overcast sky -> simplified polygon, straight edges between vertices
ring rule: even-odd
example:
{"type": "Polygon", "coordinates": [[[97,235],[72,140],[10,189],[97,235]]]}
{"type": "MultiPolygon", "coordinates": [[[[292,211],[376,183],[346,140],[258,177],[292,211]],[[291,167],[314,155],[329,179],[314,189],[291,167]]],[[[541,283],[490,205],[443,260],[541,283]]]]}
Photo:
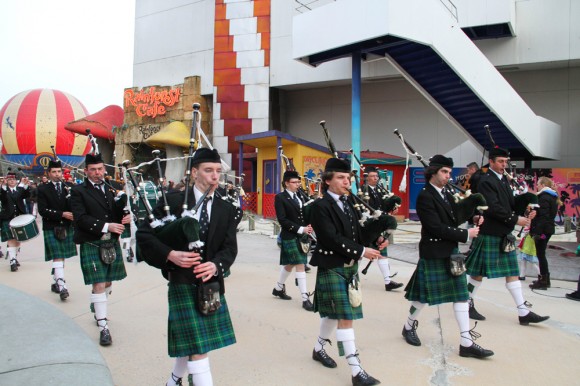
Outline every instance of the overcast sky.
{"type": "Polygon", "coordinates": [[[133,49],[135,0],[1,0],[0,5],[0,48],[2,52],[0,66],[0,107],[4,105],[11,97],[25,90],[40,88],[56,89],[71,94],[83,103],[91,114],[111,104],[123,105],[123,89],[132,86],[133,49]]]}

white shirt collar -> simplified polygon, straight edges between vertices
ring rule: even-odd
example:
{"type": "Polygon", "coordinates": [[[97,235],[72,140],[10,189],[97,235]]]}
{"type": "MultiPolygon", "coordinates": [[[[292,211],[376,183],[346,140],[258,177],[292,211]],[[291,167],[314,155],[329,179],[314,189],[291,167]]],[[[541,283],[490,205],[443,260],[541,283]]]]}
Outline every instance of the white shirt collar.
{"type": "MultiPolygon", "coordinates": [[[[194,184],[193,189],[193,191],[195,196],[195,200],[197,203],[202,196],[203,196],[203,192],[200,192],[194,184]]],[[[211,197],[213,201],[213,191],[212,193],[207,195],[207,197],[211,197]]]]}
{"type": "Polygon", "coordinates": [[[503,176],[503,175],[500,174],[495,171],[491,168],[488,169],[493,172],[498,178],[499,179],[501,180],[503,176]]]}

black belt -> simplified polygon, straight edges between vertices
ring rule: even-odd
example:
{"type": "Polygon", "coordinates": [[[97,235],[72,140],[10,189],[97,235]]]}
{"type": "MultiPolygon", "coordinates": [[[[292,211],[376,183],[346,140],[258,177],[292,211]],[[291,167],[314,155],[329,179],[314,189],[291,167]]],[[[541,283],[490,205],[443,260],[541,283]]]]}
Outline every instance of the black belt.
{"type": "Polygon", "coordinates": [[[168,274],[168,281],[174,284],[179,284],[196,285],[195,281],[197,280],[194,276],[192,279],[192,277],[181,272],[177,271],[169,271],[168,274]]]}

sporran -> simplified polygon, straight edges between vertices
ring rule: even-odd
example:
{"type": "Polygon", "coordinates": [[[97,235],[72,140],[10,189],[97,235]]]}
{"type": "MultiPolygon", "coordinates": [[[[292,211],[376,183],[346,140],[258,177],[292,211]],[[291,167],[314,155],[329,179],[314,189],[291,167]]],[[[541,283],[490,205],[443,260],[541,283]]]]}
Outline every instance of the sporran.
{"type": "Polygon", "coordinates": [[[222,305],[220,299],[220,283],[217,281],[204,283],[200,281],[196,286],[197,296],[197,307],[199,312],[204,315],[211,315],[215,313],[222,305]]]}
{"type": "Polygon", "coordinates": [[[66,227],[62,226],[55,226],[53,229],[54,235],[57,240],[62,241],[66,240],[67,236],[67,231],[66,227]]]}
{"type": "Polygon", "coordinates": [[[464,254],[460,253],[455,253],[450,255],[450,273],[454,276],[461,276],[465,271],[466,273],[465,260],[466,256],[464,254]]]}
{"type": "Polygon", "coordinates": [[[512,234],[510,233],[508,234],[502,238],[500,246],[500,252],[508,253],[514,251],[516,248],[515,244],[516,240],[516,237],[512,234]]]}

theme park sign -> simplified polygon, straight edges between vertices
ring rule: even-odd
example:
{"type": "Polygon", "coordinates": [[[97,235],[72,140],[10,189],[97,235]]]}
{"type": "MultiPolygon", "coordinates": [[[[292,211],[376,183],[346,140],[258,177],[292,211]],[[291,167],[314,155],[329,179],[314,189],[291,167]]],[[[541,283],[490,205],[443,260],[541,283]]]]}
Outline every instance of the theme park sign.
{"type": "Polygon", "coordinates": [[[146,91],[143,89],[137,92],[131,89],[125,90],[124,95],[125,107],[134,106],[136,114],[141,117],[147,116],[153,118],[159,115],[165,115],[167,107],[170,107],[176,104],[179,100],[181,92],[181,88],[170,89],[172,90],[155,91],[155,87],[151,87],[146,91]]]}

